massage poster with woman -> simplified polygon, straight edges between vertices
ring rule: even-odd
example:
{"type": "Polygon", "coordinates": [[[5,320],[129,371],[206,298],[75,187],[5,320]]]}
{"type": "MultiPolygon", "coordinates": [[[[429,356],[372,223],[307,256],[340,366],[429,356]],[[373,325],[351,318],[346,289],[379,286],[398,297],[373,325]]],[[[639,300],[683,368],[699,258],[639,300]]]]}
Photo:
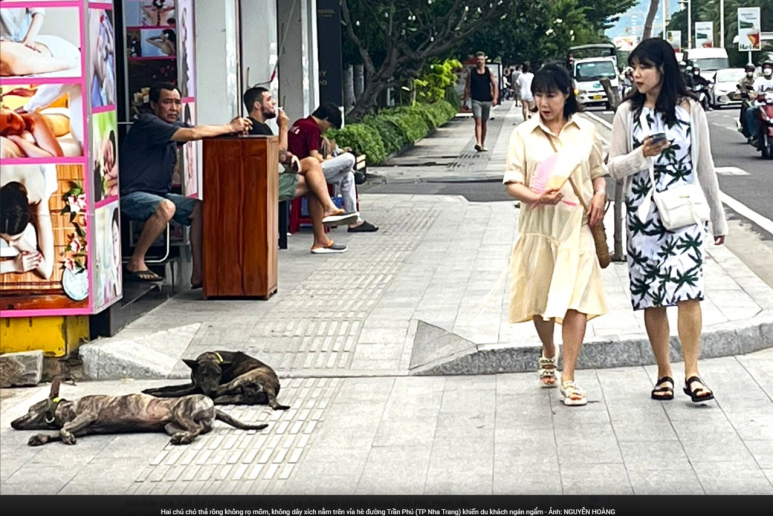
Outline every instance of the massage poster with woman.
{"type": "MultiPolygon", "coordinates": [[[[89,4],[84,0],[0,0],[0,100],[2,104],[0,129],[0,317],[87,315],[99,310],[92,296],[95,230],[94,213],[96,200],[92,159],[101,160],[108,192],[112,184],[117,185],[117,170],[114,166],[115,152],[111,158],[107,150],[95,152],[89,117],[98,109],[108,110],[107,103],[115,99],[114,60],[110,61],[112,41],[108,36],[94,38],[88,25],[91,6],[112,11],[112,3],[89,4]],[[100,50],[90,49],[86,41],[103,46],[100,50]],[[90,60],[96,55],[104,64],[90,60]]],[[[95,32],[109,32],[107,22],[95,32]]],[[[109,194],[103,194],[101,202],[109,204],[109,194]]],[[[117,189],[111,201],[117,207],[117,189]]]]}

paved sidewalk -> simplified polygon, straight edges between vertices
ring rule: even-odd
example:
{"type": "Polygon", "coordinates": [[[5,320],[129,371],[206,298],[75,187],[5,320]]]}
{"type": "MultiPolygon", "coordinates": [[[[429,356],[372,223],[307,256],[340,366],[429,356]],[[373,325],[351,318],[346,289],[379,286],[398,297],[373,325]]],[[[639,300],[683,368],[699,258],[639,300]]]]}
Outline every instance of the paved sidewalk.
{"type": "MultiPolygon", "coordinates": [[[[0,405],[0,494],[123,494],[340,494],[420,493],[433,494],[773,494],[773,348],[773,301],[773,291],[723,246],[708,249],[702,374],[718,401],[695,407],[681,391],[682,365],[675,362],[676,400],[662,403],[648,398],[656,375],[641,316],[630,310],[625,264],[614,264],[602,272],[611,312],[590,323],[577,377],[592,401],[583,408],[564,407],[556,390],[541,389],[535,371],[540,345],[532,326],[507,324],[507,264],[517,233],[518,210],[512,202],[469,203],[464,197],[362,193],[362,214],[382,228],[375,234],[352,235],[338,228],[329,235],[349,245],[349,252],[335,256],[310,255],[311,234],[294,234],[280,255],[279,292],[268,301],[201,301],[199,293],[180,294],[113,337],[81,346],[85,372],[95,381],[63,386],[61,396],[71,399],[88,394],[128,394],[190,376],[181,360],[214,349],[244,350],[275,367],[282,381],[280,401],[293,407],[288,412],[272,412],[264,407],[225,407],[226,411],[244,421],[267,421],[271,425],[260,433],[235,430],[222,424],[189,447],[172,447],[164,434],[85,436],[73,447],[57,443],[37,448],[25,446],[31,433],[11,430],[8,423],[45,395],[49,386],[4,391],[0,405]]],[[[453,122],[422,142],[402,159],[403,166],[378,170],[386,180],[404,182],[498,180],[517,111],[495,110],[500,126],[492,128],[491,152],[471,156],[471,120],[453,122]],[[441,165],[414,165],[454,155],[441,165]]],[[[679,360],[679,346],[674,338],[673,356],[679,360]]]]}
{"type": "MultiPolygon", "coordinates": [[[[349,253],[331,256],[310,255],[311,234],[303,232],[292,236],[279,261],[279,292],[268,301],[201,301],[199,292],[180,295],[133,323],[113,339],[105,339],[80,347],[86,373],[93,379],[188,377],[190,371],[179,361],[211,349],[243,350],[260,357],[284,375],[310,377],[348,375],[464,374],[535,371],[540,344],[532,323],[509,325],[507,318],[509,257],[517,236],[518,211],[512,202],[469,202],[459,196],[362,193],[361,206],[364,215],[382,228],[378,233],[351,235],[343,229],[334,229],[330,237],[348,243],[349,253]]],[[[707,358],[749,353],[773,345],[773,291],[726,248],[710,245],[707,250],[703,356],[707,358]]],[[[626,263],[614,263],[602,273],[611,312],[590,322],[579,366],[586,369],[654,364],[641,313],[631,311],[626,263]]],[[[496,170],[503,171],[507,142],[520,110],[499,108],[493,123],[491,153],[476,153],[476,166],[409,167],[418,181],[486,178],[496,170]]],[[[467,139],[458,159],[463,164],[473,143],[470,120],[464,120],[438,130],[400,160],[414,163],[460,152],[452,147],[467,139]]],[[[676,334],[676,310],[670,310],[674,360],[681,356],[676,334]]],[[[403,168],[380,167],[377,172],[390,181],[394,172],[404,181],[403,168]]],[[[613,231],[612,210],[608,210],[606,227],[613,231]]]]}
{"type": "MultiPolygon", "coordinates": [[[[217,422],[215,430],[186,447],[173,447],[165,434],[86,436],[73,447],[58,443],[35,448],[25,445],[32,432],[10,430],[9,422],[46,395],[48,386],[39,386],[2,401],[0,416],[0,494],[481,494],[773,494],[773,349],[751,355],[707,360],[702,363],[702,375],[717,394],[717,402],[695,406],[677,389],[675,401],[659,402],[648,398],[657,371],[651,367],[579,371],[577,380],[588,390],[590,403],[581,409],[562,406],[556,390],[540,389],[536,373],[435,377],[315,378],[284,380],[279,400],[293,407],[288,412],[272,412],[264,407],[225,407],[228,412],[244,421],[268,421],[270,426],[261,432],[235,430],[217,422]]],[[[92,393],[130,394],[164,381],[93,382],[62,386],[61,396],[70,399],[92,393]]],[[[673,373],[678,382],[684,376],[678,364],[673,373]]]]}

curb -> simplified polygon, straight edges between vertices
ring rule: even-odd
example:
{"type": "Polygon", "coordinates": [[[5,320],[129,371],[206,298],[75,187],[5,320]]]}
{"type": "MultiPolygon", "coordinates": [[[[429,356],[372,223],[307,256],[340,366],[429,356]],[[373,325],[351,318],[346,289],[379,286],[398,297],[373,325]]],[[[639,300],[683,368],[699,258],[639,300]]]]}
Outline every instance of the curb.
{"type": "MultiPolygon", "coordinates": [[[[471,347],[446,357],[433,360],[428,363],[411,367],[411,375],[456,375],[530,372],[537,371],[541,345],[524,346],[490,345],[476,345],[459,336],[446,332],[446,338],[452,336],[469,343],[471,347]]],[[[604,369],[653,365],[656,361],[647,337],[621,337],[590,340],[584,344],[578,360],[577,369],[604,369]]],[[[701,359],[716,358],[747,354],[773,347],[773,317],[769,316],[751,326],[739,328],[732,323],[721,325],[702,335],[701,359]]],[[[681,362],[683,357],[678,337],[670,336],[670,357],[673,362],[681,362]]],[[[559,369],[563,363],[563,356],[559,357],[559,369]]]]}

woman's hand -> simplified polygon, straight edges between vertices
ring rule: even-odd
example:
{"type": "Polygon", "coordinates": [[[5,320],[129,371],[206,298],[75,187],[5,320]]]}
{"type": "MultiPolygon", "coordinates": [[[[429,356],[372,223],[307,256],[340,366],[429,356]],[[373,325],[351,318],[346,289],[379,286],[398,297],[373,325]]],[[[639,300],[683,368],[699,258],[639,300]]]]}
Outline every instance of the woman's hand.
{"type": "Polygon", "coordinates": [[[596,192],[593,197],[589,210],[589,226],[594,227],[602,221],[604,217],[607,197],[605,192],[596,192]]]}
{"type": "Polygon", "coordinates": [[[535,206],[540,204],[549,205],[556,205],[563,199],[563,195],[559,189],[550,189],[541,194],[535,203],[534,202],[535,206]]]}
{"type": "Polygon", "coordinates": [[[38,252],[31,252],[23,251],[18,254],[14,260],[15,271],[19,273],[26,273],[34,270],[38,267],[42,260],[42,255],[38,252]]]}
{"type": "Polygon", "coordinates": [[[40,51],[36,46],[34,40],[28,39],[30,38],[25,38],[21,43],[26,47],[36,52],[40,53],[40,51]]]}
{"type": "Polygon", "coordinates": [[[716,236],[714,239],[715,246],[716,245],[723,245],[725,241],[725,236],[723,235],[721,236],[716,236]]]}
{"type": "Polygon", "coordinates": [[[672,144],[666,139],[660,141],[654,144],[651,137],[647,137],[644,141],[642,148],[642,150],[644,157],[653,157],[658,155],[672,144]]]}

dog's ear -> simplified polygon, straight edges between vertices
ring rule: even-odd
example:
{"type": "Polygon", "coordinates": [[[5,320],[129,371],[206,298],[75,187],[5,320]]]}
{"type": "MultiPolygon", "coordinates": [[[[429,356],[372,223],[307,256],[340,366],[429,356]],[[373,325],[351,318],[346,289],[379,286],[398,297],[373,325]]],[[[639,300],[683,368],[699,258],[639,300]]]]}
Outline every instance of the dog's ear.
{"type": "Polygon", "coordinates": [[[49,397],[52,400],[59,397],[59,393],[61,381],[61,376],[56,376],[53,380],[51,386],[49,397]]]}
{"type": "Polygon", "coordinates": [[[183,359],[183,361],[190,369],[195,370],[198,368],[198,362],[195,360],[187,359],[183,359]]]}

